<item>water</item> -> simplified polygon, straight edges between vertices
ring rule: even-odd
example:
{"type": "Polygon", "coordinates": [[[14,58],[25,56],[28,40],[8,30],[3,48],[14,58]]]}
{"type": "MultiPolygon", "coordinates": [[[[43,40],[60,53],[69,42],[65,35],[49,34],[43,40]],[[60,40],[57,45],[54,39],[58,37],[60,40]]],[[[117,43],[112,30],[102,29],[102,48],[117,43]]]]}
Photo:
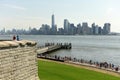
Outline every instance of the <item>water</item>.
{"type": "MultiPolygon", "coordinates": [[[[43,44],[47,42],[62,43],[68,42],[72,43],[72,49],[70,50],[62,50],[54,52],[50,55],[54,55],[65,56],[77,57],[76,58],[80,59],[82,58],[88,60],[92,60],[102,62],[106,61],[112,63],[119,65],[120,65],[120,36],[57,36],[59,35],[55,36],[49,35],[50,36],[46,35],[21,35],[20,38],[23,39],[32,40],[37,41],[39,45],[45,45],[43,44]]],[[[12,39],[12,35],[7,35],[5,36],[0,36],[0,39],[12,39]]]]}

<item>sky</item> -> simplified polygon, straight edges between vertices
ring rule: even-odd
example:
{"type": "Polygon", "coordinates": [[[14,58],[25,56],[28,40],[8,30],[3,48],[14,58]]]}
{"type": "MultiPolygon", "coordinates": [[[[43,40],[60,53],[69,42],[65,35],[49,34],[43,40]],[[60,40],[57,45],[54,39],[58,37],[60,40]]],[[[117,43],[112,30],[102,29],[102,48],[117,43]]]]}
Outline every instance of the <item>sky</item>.
{"type": "Polygon", "coordinates": [[[51,15],[54,14],[55,16],[55,23],[57,24],[58,28],[63,27],[63,23],[64,19],[68,19],[70,23],[74,23],[76,25],[79,23],[85,22],[89,22],[88,23],[90,27],[93,22],[95,22],[97,26],[98,25],[102,27],[103,27],[104,23],[111,23],[111,31],[114,32],[120,32],[120,0],[0,0],[0,29],[4,28],[9,29],[15,28],[16,29],[20,29],[22,28],[27,29],[30,27],[39,29],[42,24],[46,24],[51,25],[51,15]]]}

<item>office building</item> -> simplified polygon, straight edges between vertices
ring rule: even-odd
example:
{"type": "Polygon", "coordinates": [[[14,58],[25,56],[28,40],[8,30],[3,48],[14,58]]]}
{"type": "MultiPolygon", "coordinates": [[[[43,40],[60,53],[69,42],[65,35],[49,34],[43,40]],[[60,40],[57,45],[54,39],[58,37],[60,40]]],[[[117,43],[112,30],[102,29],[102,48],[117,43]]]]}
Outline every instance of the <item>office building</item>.
{"type": "Polygon", "coordinates": [[[66,19],[64,19],[64,34],[68,34],[70,24],[68,20],[66,19]]]}
{"type": "Polygon", "coordinates": [[[88,23],[87,22],[83,22],[82,25],[82,34],[85,35],[90,33],[90,28],[88,27],[88,23]]]}
{"type": "Polygon", "coordinates": [[[55,18],[53,13],[52,18],[51,29],[51,33],[52,35],[56,35],[57,33],[57,25],[55,25],[55,18]]]}
{"type": "Polygon", "coordinates": [[[109,34],[110,32],[110,28],[111,24],[109,23],[105,23],[103,29],[103,34],[109,34]]]}

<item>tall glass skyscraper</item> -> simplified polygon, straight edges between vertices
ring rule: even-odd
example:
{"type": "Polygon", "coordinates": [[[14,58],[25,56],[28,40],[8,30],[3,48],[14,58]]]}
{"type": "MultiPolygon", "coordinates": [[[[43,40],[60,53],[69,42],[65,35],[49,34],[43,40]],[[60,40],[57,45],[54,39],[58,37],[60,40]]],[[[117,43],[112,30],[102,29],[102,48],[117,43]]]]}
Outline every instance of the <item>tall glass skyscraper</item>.
{"type": "Polygon", "coordinates": [[[54,30],[55,25],[55,21],[54,14],[52,16],[52,22],[51,26],[54,30]]]}
{"type": "Polygon", "coordinates": [[[52,18],[51,29],[52,29],[51,32],[51,34],[57,34],[57,25],[55,25],[55,18],[53,13],[52,18]]]}
{"type": "Polygon", "coordinates": [[[64,19],[64,33],[67,34],[68,34],[70,24],[68,20],[66,19],[64,19]]]}

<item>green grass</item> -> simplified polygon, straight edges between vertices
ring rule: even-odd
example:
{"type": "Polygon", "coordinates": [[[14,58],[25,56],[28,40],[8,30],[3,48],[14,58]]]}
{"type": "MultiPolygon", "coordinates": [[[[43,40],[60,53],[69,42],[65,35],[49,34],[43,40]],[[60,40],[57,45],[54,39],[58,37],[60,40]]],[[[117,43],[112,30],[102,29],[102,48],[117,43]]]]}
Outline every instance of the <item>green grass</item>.
{"type": "Polygon", "coordinates": [[[120,80],[120,78],[118,77],[116,77],[109,75],[97,72],[85,69],[73,67],[74,66],[63,65],[65,64],[59,64],[54,62],[50,62],[44,61],[39,60],[38,63],[38,74],[40,78],[40,80],[120,80]]]}

